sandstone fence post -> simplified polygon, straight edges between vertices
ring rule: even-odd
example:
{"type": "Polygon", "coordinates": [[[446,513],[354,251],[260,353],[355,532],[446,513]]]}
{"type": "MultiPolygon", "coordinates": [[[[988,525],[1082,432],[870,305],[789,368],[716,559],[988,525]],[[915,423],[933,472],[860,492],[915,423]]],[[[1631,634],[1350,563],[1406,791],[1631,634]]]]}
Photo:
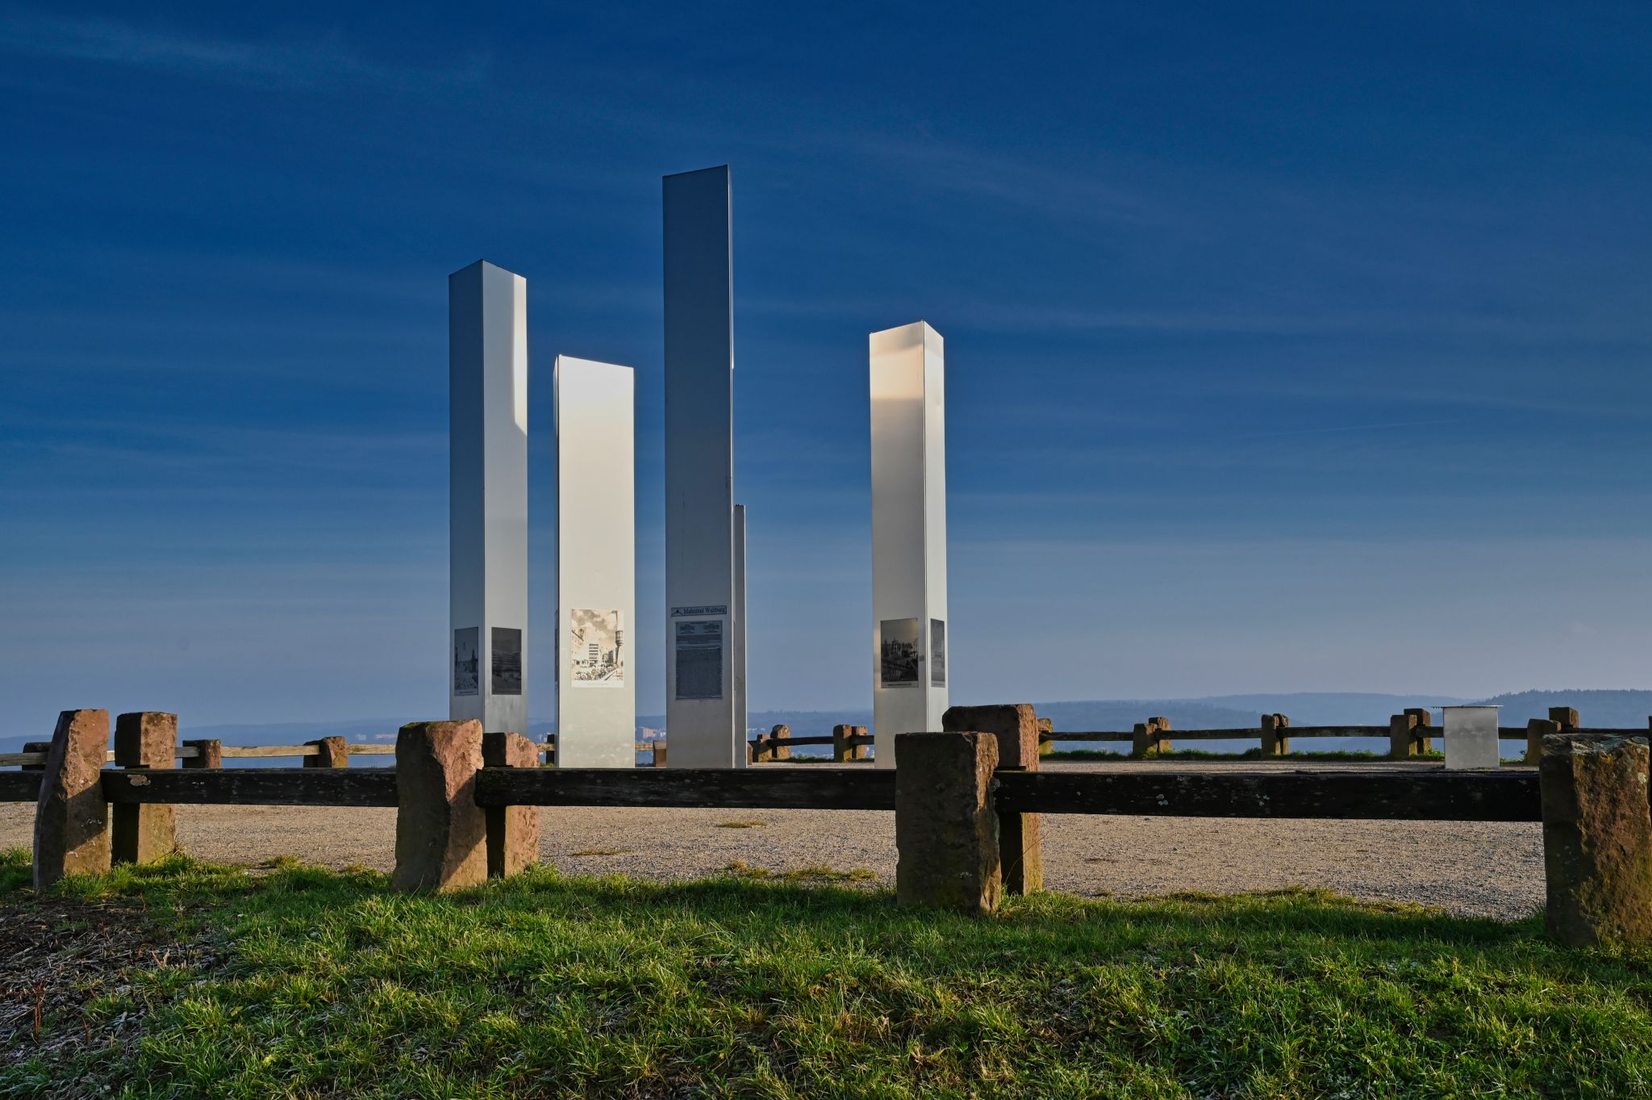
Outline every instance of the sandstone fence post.
{"type": "Polygon", "coordinates": [[[1289,716],[1275,713],[1262,715],[1260,720],[1261,746],[1261,755],[1265,757],[1279,756],[1289,754],[1289,735],[1285,732],[1289,725],[1289,716]]]}
{"type": "Polygon", "coordinates": [[[665,740],[655,739],[652,743],[652,767],[661,768],[667,767],[668,746],[665,740]]]}
{"type": "MultiPolygon", "coordinates": [[[[176,848],[176,808],[165,804],[116,804],[111,807],[113,863],[150,863],[170,855],[176,848]]],[[[176,714],[160,712],[134,712],[119,715],[116,720],[114,739],[114,763],[125,770],[136,771],[173,769],[176,765],[178,723],[176,714]]]]}
{"type": "Polygon", "coordinates": [[[999,904],[1002,885],[992,787],[997,762],[997,737],[980,732],[926,733],[903,734],[896,777],[897,904],[904,906],[937,906],[973,915],[991,914],[999,904]]]}
{"type": "Polygon", "coordinates": [[[834,762],[851,762],[867,760],[867,745],[852,739],[866,737],[867,727],[853,725],[841,724],[832,727],[834,762]]]}
{"type": "Polygon", "coordinates": [[[1053,719],[1041,717],[1036,720],[1039,737],[1039,756],[1047,756],[1055,750],[1055,743],[1050,736],[1054,733],[1053,726],[1053,719]]]}
{"type": "Polygon", "coordinates": [[[349,766],[349,753],[346,739],[342,736],[331,736],[306,742],[306,746],[314,746],[318,749],[316,754],[303,757],[301,762],[303,768],[345,768],[349,766]]]}
{"type": "Polygon", "coordinates": [[[186,769],[218,769],[222,768],[223,746],[220,739],[191,739],[182,741],[183,747],[194,749],[197,755],[182,760],[182,766],[186,769]]]}
{"type": "Polygon", "coordinates": [[[1564,732],[1562,725],[1557,721],[1545,719],[1529,719],[1527,725],[1527,744],[1525,752],[1524,762],[1533,765],[1540,763],[1544,737],[1558,735],[1564,732]]]}
{"type": "Polygon", "coordinates": [[[1166,716],[1149,717],[1145,723],[1138,723],[1133,728],[1131,757],[1138,758],[1161,755],[1172,750],[1172,742],[1161,734],[1171,729],[1171,722],[1166,716]]]}
{"type": "Polygon", "coordinates": [[[1564,707],[1549,707],[1548,712],[1549,720],[1560,725],[1562,733],[1568,733],[1580,729],[1580,721],[1579,712],[1576,708],[1564,707]]]}
{"type": "Polygon", "coordinates": [[[1433,741],[1429,731],[1432,729],[1432,710],[1426,707],[1405,708],[1404,713],[1414,718],[1413,727],[1413,739],[1417,743],[1413,755],[1430,753],[1434,750],[1433,741]]]}
{"type": "Polygon", "coordinates": [[[474,799],[475,775],[482,765],[483,730],[479,721],[473,720],[410,723],[400,728],[396,745],[398,804],[395,869],[392,875],[392,887],[409,892],[445,891],[483,883],[487,876],[486,818],[474,799]]]}
{"type": "Polygon", "coordinates": [[[1416,724],[1416,716],[1408,712],[1391,716],[1389,726],[1390,747],[1389,754],[1390,759],[1403,760],[1416,755],[1416,743],[1413,734],[1416,724]]]}
{"type": "Polygon", "coordinates": [[[1547,737],[1539,766],[1547,900],[1546,921],[1549,936],[1568,946],[1589,946],[1602,943],[1652,945],[1652,805],[1649,801],[1649,752],[1646,738],[1620,736],[1585,738],[1561,734],[1547,737]]]}
{"type": "MultiPolygon", "coordinates": [[[[486,807],[484,811],[487,846],[487,873],[490,878],[508,877],[538,862],[540,834],[540,808],[536,806],[486,807]]],[[[540,748],[528,738],[513,732],[487,732],[483,736],[482,755],[484,767],[535,768],[539,766],[540,748]]]]}
{"type": "MultiPolygon", "coordinates": [[[[1033,771],[1039,768],[1038,720],[1033,706],[1029,704],[950,707],[943,715],[943,730],[947,732],[978,732],[990,734],[997,739],[998,771],[1033,771]]],[[[1041,820],[1038,814],[998,813],[998,845],[1003,889],[1010,894],[1026,894],[1043,888],[1041,820]]]]}
{"type": "Polygon", "coordinates": [[[68,875],[106,873],[111,869],[111,844],[108,808],[101,790],[101,774],[109,746],[109,722],[107,710],[85,709],[61,712],[43,768],[37,804],[33,841],[33,885],[36,890],[46,889],[68,875]]]}

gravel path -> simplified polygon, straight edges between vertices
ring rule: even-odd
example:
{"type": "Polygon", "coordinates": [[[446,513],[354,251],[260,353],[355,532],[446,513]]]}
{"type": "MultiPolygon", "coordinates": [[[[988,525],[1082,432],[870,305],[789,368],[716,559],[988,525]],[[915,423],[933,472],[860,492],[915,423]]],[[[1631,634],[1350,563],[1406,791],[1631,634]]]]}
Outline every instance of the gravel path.
{"type": "MultiPolygon", "coordinates": [[[[1462,914],[1512,919],[1528,915],[1543,905],[1541,827],[1534,823],[1407,822],[1074,816],[1047,816],[1044,823],[1046,887],[1075,894],[1135,897],[1184,892],[1231,893],[1303,885],[1368,899],[1422,902],[1462,914]]],[[[872,811],[816,811],[550,808],[543,811],[541,853],[545,861],[564,871],[671,879],[716,873],[736,863],[782,872],[824,867],[867,882],[892,883],[896,855],[892,813],[872,811]]],[[[388,870],[394,857],[393,810],[180,806],[179,841],[187,851],[211,860],[256,864],[281,854],[332,867],[356,864],[388,870]]],[[[0,803],[0,849],[31,843],[33,806],[0,803]]],[[[1052,764],[1050,770],[1141,769],[1141,764],[1052,764]]],[[[1220,764],[1223,772],[1253,768],[1277,771],[1281,764],[1220,764]]],[[[1211,765],[1165,763],[1151,767],[1198,769],[1211,765]]]]}

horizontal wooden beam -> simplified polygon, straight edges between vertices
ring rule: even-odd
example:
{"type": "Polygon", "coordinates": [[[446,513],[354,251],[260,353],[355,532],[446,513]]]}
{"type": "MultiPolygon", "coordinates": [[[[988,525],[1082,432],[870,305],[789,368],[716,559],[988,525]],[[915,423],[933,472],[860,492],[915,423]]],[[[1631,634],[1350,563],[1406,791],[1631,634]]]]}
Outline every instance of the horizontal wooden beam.
{"type": "Polygon", "coordinates": [[[558,806],[688,807],[775,809],[854,809],[893,810],[895,798],[895,772],[815,764],[803,769],[535,769],[483,768],[476,781],[476,801],[483,806],[527,805],[558,806]]]}
{"type": "Polygon", "coordinates": [[[996,802],[1002,812],[1153,816],[1403,820],[1540,821],[1538,778],[1535,772],[1398,769],[1374,765],[1357,771],[1252,772],[1220,774],[1138,770],[1127,772],[999,772],[996,802]]]}
{"type": "Polygon", "coordinates": [[[398,801],[395,770],[387,768],[337,769],[265,768],[240,768],[215,770],[104,771],[101,788],[108,802],[201,805],[274,805],[358,807],[395,807],[398,801]]]}
{"type": "Polygon", "coordinates": [[[41,774],[37,772],[16,771],[14,772],[0,772],[0,803],[32,803],[37,801],[41,774]]]}

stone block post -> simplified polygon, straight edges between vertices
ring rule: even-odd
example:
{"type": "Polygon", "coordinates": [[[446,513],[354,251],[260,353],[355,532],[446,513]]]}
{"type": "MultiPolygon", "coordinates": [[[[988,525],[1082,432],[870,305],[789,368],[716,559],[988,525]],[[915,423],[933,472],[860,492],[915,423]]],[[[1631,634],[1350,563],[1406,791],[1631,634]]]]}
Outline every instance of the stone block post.
{"type": "Polygon", "coordinates": [[[1399,760],[1407,759],[1416,755],[1417,747],[1413,732],[1416,726],[1416,716],[1408,712],[1391,716],[1389,727],[1390,745],[1389,758],[1399,760]]]}
{"type": "Polygon", "coordinates": [[[108,808],[101,790],[101,773],[109,747],[109,723],[107,710],[64,710],[60,715],[43,769],[37,804],[33,842],[33,885],[36,890],[46,889],[68,875],[105,873],[110,870],[112,853],[108,808]]]}
{"type": "Polygon", "coordinates": [[[657,739],[652,742],[652,766],[658,768],[667,767],[668,744],[663,740],[657,739]]]}
{"type": "Polygon", "coordinates": [[[1548,712],[1549,720],[1560,725],[1562,733],[1568,733],[1580,729],[1580,717],[1577,709],[1568,707],[1549,707],[1548,712]]]}
{"type": "Polygon", "coordinates": [[[1559,722],[1545,719],[1530,719],[1527,724],[1527,743],[1524,760],[1527,764],[1536,765],[1541,761],[1544,737],[1561,734],[1564,730],[1559,722]]]}
{"type": "Polygon", "coordinates": [[[835,762],[846,762],[863,761],[867,759],[867,746],[862,742],[853,741],[852,738],[865,738],[868,727],[841,724],[833,726],[833,750],[835,762]]]}
{"type": "Polygon", "coordinates": [[[306,746],[316,746],[317,753],[302,758],[302,766],[306,768],[345,768],[349,766],[349,753],[346,739],[341,736],[331,736],[306,742],[306,746]]]}
{"type": "Polygon", "coordinates": [[[1289,718],[1285,714],[1263,714],[1260,719],[1261,731],[1261,754],[1265,757],[1288,755],[1290,746],[1288,734],[1289,718]]]}
{"type": "Polygon", "coordinates": [[[1049,737],[1054,733],[1052,718],[1037,718],[1037,728],[1039,736],[1039,756],[1048,756],[1055,748],[1055,742],[1049,737]]]}
{"type": "Polygon", "coordinates": [[[1646,738],[1617,736],[1585,738],[1560,734],[1546,738],[1539,767],[1547,896],[1546,921],[1550,937],[1571,946],[1617,943],[1642,946],[1652,944],[1652,807],[1649,803],[1649,752],[1646,738]]]}
{"type": "Polygon", "coordinates": [[[1419,708],[1405,708],[1404,713],[1413,718],[1413,738],[1417,745],[1412,754],[1425,754],[1433,751],[1433,741],[1428,731],[1432,728],[1432,713],[1430,708],[1423,707],[1419,708]]]}
{"type": "MultiPolygon", "coordinates": [[[[537,863],[540,837],[540,808],[535,806],[485,807],[487,847],[487,871],[489,878],[507,877],[537,863]]],[[[482,746],[483,764],[488,767],[535,768],[539,766],[540,748],[528,738],[513,732],[489,732],[484,734],[482,746]]]]}
{"type": "Polygon", "coordinates": [[[999,904],[1002,885],[997,830],[992,793],[993,773],[998,765],[998,738],[986,733],[903,733],[896,778],[897,903],[903,906],[937,906],[973,915],[991,914],[999,904]]]}
{"type": "Polygon", "coordinates": [[[1133,728],[1131,757],[1138,758],[1160,755],[1172,749],[1171,741],[1161,735],[1171,729],[1171,722],[1166,716],[1149,717],[1145,723],[1138,723],[1133,728]]]}
{"type": "Polygon", "coordinates": [[[790,732],[789,726],[784,724],[777,724],[772,727],[768,737],[768,754],[767,759],[771,761],[791,760],[790,732]]]}
{"type": "Polygon", "coordinates": [[[483,730],[479,720],[423,722],[401,726],[396,745],[398,804],[396,835],[396,862],[391,881],[394,888],[411,892],[446,891],[483,883],[487,876],[486,817],[474,799],[475,775],[482,765],[483,730]]]}
{"type": "MultiPolygon", "coordinates": [[[[45,754],[50,752],[52,742],[48,741],[24,742],[21,751],[25,753],[40,753],[45,754]]],[[[19,766],[21,771],[43,772],[45,768],[45,762],[38,764],[27,764],[19,766]]]]}
{"type": "MultiPolygon", "coordinates": [[[[997,739],[998,771],[1038,771],[1039,763],[1037,717],[1031,704],[950,707],[943,715],[943,729],[947,732],[980,732],[993,735],[997,739]]],[[[998,838],[1003,889],[1012,894],[1026,894],[1043,889],[1041,822],[1039,814],[1007,813],[998,814],[998,838]]]]}
{"type": "MultiPolygon", "coordinates": [[[[116,804],[111,807],[113,863],[150,863],[170,855],[176,848],[176,808],[165,804],[116,804]]],[[[177,715],[160,712],[136,712],[119,715],[116,720],[114,743],[114,763],[123,769],[135,771],[171,769],[176,766],[177,740],[177,715]]]]}
{"type": "Polygon", "coordinates": [[[182,759],[182,766],[186,769],[218,769],[222,767],[223,747],[220,739],[190,739],[182,742],[183,747],[195,750],[196,755],[182,759]]]}

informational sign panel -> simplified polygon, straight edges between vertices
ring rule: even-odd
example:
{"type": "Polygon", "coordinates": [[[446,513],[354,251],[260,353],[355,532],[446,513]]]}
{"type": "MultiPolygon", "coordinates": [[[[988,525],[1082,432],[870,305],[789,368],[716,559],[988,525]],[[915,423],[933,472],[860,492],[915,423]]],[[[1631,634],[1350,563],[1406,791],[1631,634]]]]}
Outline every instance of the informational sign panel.
{"type": "Polygon", "coordinates": [[[557,593],[558,621],[557,764],[564,767],[635,767],[636,716],[629,629],[635,620],[634,453],[634,371],[629,367],[561,356],[556,361],[554,381],[558,497],[557,518],[557,593]]]}
{"type": "Polygon", "coordinates": [[[1499,709],[1496,705],[1469,706],[1447,706],[1443,708],[1445,766],[1447,770],[1500,768],[1499,709]]]}
{"type": "Polygon", "coordinates": [[[522,277],[481,260],[449,276],[450,334],[450,625],[451,653],[450,718],[480,720],[487,731],[527,732],[527,698],[523,677],[527,652],[527,377],[526,282],[522,277]]]}
{"type": "Polygon", "coordinates": [[[664,177],[665,552],[668,643],[666,717],[669,767],[725,768],[745,765],[744,621],[739,580],[742,524],[736,519],[733,484],[733,321],[729,171],[726,166],[664,177]],[[706,606],[722,608],[717,613],[695,613],[706,606]]]}
{"type": "Polygon", "coordinates": [[[874,726],[876,763],[883,767],[894,766],[899,734],[939,730],[948,701],[946,648],[947,638],[944,381],[943,338],[923,321],[870,335],[870,374],[872,462],[874,726]]]}

